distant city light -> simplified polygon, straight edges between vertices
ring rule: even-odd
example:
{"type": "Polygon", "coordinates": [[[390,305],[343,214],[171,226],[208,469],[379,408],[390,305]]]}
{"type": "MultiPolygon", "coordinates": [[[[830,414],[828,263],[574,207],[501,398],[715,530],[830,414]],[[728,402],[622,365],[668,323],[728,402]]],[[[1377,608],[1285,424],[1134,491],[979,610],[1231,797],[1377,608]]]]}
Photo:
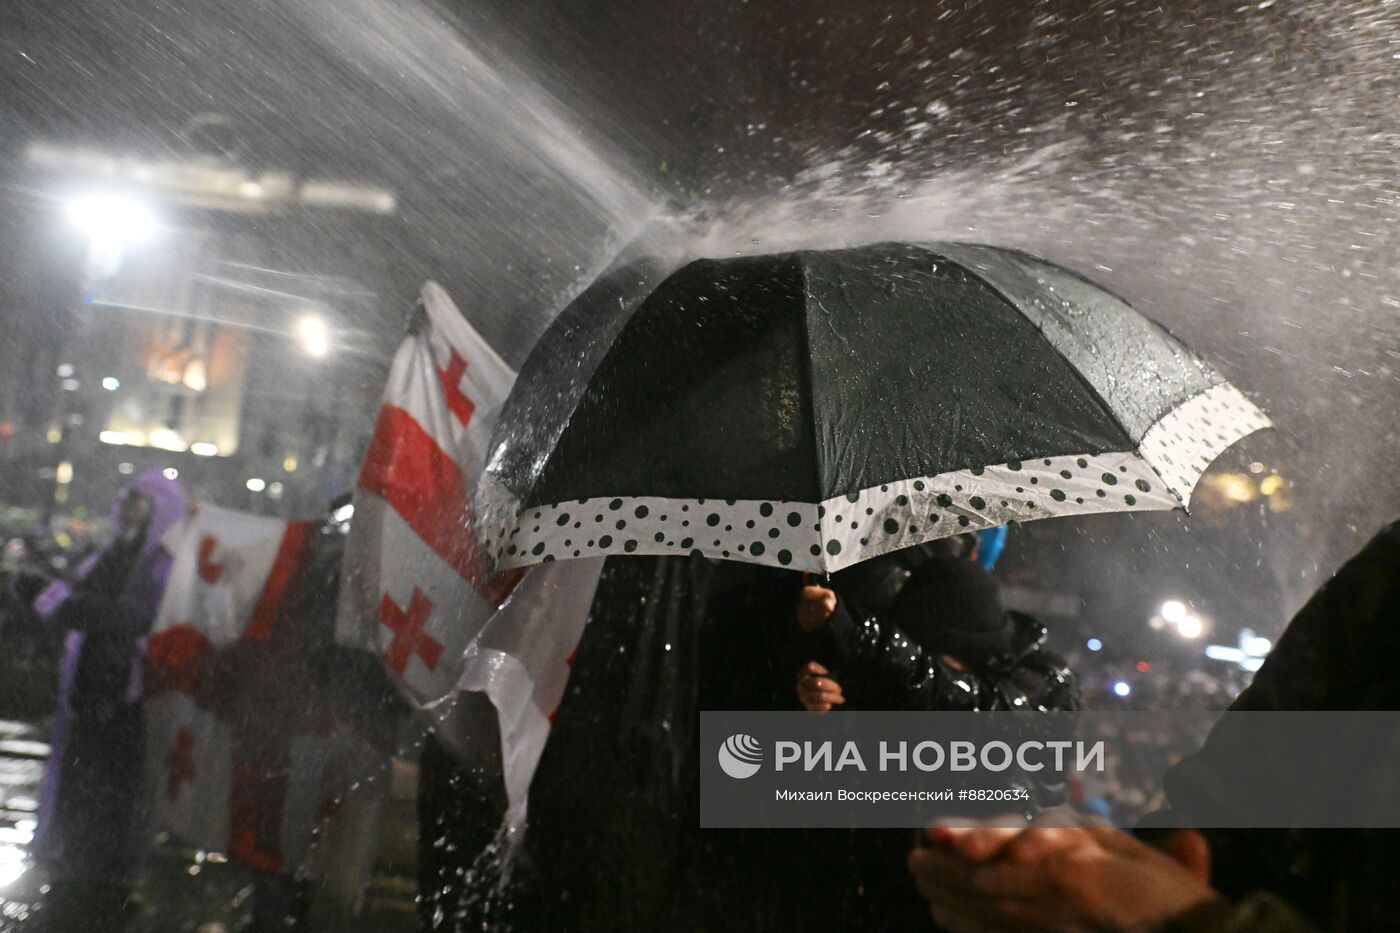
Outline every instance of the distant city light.
{"type": "Polygon", "coordinates": [[[284,485],[279,481],[273,481],[267,485],[266,491],[271,498],[276,499],[280,498],[284,491],[284,485]]]}
{"type": "Polygon", "coordinates": [[[68,378],[73,376],[75,369],[70,363],[60,363],[56,369],[56,375],[60,378],[68,378]]]}
{"type": "Polygon", "coordinates": [[[1211,475],[1205,479],[1206,485],[1221,495],[1227,503],[1240,504],[1253,501],[1258,496],[1258,490],[1248,474],[1229,472],[1211,475]]]}
{"type": "Polygon", "coordinates": [[[173,452],[183,452],[188,449],[187,443],[174,431],[167,427],[159,427],[150,432],[147,442],[149,446],[173,452]]]}
{"type": "Polygon", "coordinates": [[[283,469],[287,472],[294,472],[298,467],[298,462],[296,458],[292,456],[287,456],[283,462],[283,469]]]}
{"type": "Polygon", "coordinates": [[[1187,615],[1187,607],[1181,600],[1172,600],[1164,601],[1159,610],[1159,615],[1168,622],[1177,623],[1187,615]]]}
{"type": "Polygon", "coordinates": [[[1201,637],[1208,629],[1210,624],[1208,618],[1191,611],[1186,602],[1178,599],[1168,599],[1161,604],[1157,612],[1149,621],[1150,628],[1160,631],[1165,628],[1174,628],[1177,635],[1186,639],[1195,639],[1201,637]]]}
{"type": "Polygon", "coordinates": [[[355,509],[353,503],[348,503],[334,510],[332,514],[332,520],[338,523],[342,523],[350,521],[353,516],[355,509]]]}
{"type": "Polygon", "coordinates": [[[1264,657],[1271,651],[1272,645],[1270,639],[1256,635],[1249,629],[1244,629],[1240,636],[1240,648],[1248,655],[1252,657],[1264,657]]]}
{"type": "Polygon", "coordinates": [[[1259,486],[1260,492],[1266,496],[1272,496],[1276,494],[1283,488],[1284,482],[1283,477],[1276,475],[1271,475],[1261,480],[1259,486]]]}
{"type": "Polygon", "coordinates": [[[1262,473],[1266,466],[1261,462],[1255,461],[1250,463],[1249,468],[1249,472],[1256,475],[1262,473]]]}
{"type": "Polygon", "coordinates": [[[128,441],[128,437],[125,432],[112,430],[104,430],[99,433],[99,441],[106,444],[113,445],[125,445],[128,441]]]}
{"type": "Polygon", "coordinates": [[[62,430],[56,427],[50,427],[46,433],[46,442],[53,444],[58,443],[62,438],[62,430]]]}
{"type": "Polygon", "coordinates": [[[203,361],[196,359],[190,361],[184,368],[181,380],[183,384],[194,391],[201,392],[207,388],[207,378],[203,361]]]}
{"type": "Polygon", "coordinates": [[[1204,652],[1207,658],[1235,664],[1247,672],[1257,671],[1263,664],[1272,646],[1272,642],[1267,638],[1258,635],[1251,629],[1245,628],[1239,632],[1238,647],[1212,644],[1205,647],[1204,652]]]}
{"type": "Polygon", "coordinates": [[[216,444],[205,442],[195,442],[190,445],[189,451],[197,456],[206,457],[216,456],[219,450],[216,444]]]}
{"type": "Polygon", "coordinates": [[[55,481],[60,485],[66,485],[72,482],[74,470],[73,465],[70,461],[63,461],[58,464],[55,474],[55,481]]]}
{"type": "Polygon", "coordinates": [[[296,333],[302,344],[304,351],[310,356],[317,358],[325,357],[330,349],[330,337],[329,330],[324,320],[316,315],[306,315],[297,322],[296,333]]]}
{"type": "Polygon", "coordinates": [[[1150,667],[1149,662],[1142,660],[1135,665],[1137,672],[1145,673],[1149,671],[1150,667]]]}
{"type": "Polygon", "coordinates": [[[66,378],[61,382],[62,389],[66,391],[76,391],[80,386],[80,382],[74,378],[66,378]]]}
{"type": "Polygon", "coordinates": [[[109,391],[115,391],[120,388],[120,381],[116,377],[108,376],[103,378],[101,384],[103,389],[109,391]]]}
{"type": "Polygon", "coordinates": [[[265,481],[261,478],[254,477],[247,480],[245,485],[248,490],[254,492],[261,492],[265,490],[267,485],[265,481]]]}
{"type": "Polygon", "coordinates": [[[0,889],[6,888],[18,881],[28,871],[28,865],[26,859],[26,847],[28,840],[24,844],[16,845],[8,844],[0,845],[0,889]]]}
{"type": "Polygon", "coordinates": [[[134,470],[133,464],[126,462],[121,462],[117,468],[120,475],[130,475],[134,470]]]}
{"type": "Polygon", "coordinates": [[[1102,649],[1103,645],[1100,639],[1096,638],[1089,638],[1086,643],[1088,650],[1097,652],[1102,649]]]}
{"type": "Polygon", "coordinates": [[[1120,698],[1127,698],[1131,693],[1131,687],[1126,681],[1120,680],[1114,683],[1112,689],[1114,694],[1120,698]]]}
{"type": "Polygon", "coordinates": [[[167,479],[174,480],[178,478],[179,474],[178,469],[171,467],[163,469],[163,474],[167,479]]]}

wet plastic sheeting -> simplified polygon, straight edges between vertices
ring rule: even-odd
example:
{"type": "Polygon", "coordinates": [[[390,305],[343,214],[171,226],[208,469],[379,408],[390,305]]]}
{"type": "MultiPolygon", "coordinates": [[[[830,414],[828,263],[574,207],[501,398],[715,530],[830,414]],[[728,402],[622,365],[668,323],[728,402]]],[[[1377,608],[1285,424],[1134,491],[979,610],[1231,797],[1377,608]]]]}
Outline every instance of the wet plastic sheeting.
{"type": "Polygon", "coordinates": [[[749,888],[766,852],[762,845],[744,845],[736,834],[698,831],[697,727],[699,709],[790,708],[794,703],[789,676],[795,661],[786,655],[782,624],[789,619],[799,577],[765,568],[691,558],[626,558],[607,563],[591,619],[578,652],[571,681],[531,790],[525,857],[514,868],[513,885],[494,910],[511,909],[518,929],[574,929],[777,928],[756,921],[770,905],[801,904],[771,878],[767,897],[749,888]]]}
{"type": "Polygon", "coordinates": [[[687,867],[678,843],[693,820],[698,793],[682,775],[694,775],[697,645],[712,569],[706,562],[663,558],[610,561],[603,573],[592,616],[577,655],[573,676],[531,789],[526,868],[519,868],[513,902],[522,913],[520,929],[656,929],[677,890],[685,890],[687,867]]]}

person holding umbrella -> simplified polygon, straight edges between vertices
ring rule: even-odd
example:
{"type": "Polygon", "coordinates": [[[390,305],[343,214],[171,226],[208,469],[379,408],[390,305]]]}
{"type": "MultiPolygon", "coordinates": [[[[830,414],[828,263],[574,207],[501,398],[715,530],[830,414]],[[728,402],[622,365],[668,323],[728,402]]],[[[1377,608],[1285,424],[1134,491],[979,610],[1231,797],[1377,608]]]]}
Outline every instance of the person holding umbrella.
{"type": "MultiPolygon", "coordinates": [[[[796,615],[813,659],[799,670],[796,693],[803,707],[816,713],[850,705],[862,709],[952,711],[1011,710],[1067,711],[1079,709],[1076,678],[1062,660],[1044,649],[1046,628],[1029,616],[1004,610],[997,587],[985,570],[964,557],[946,555],[927,558],[914,569],[887,611],[857,621],[834,590],[815,585],[804,586],[796,615]]],[[[897,870],[908,844],[907,833],[866,829],[850,834],[847,888],[862,895],[850,899],[873,923],[899,916],[910,929],[928,916],[912,885],[897,870]]],[[[1065,803],[1064,776],[1049,770],[1033,773],[1007,772],[1004,787],[1026,795],[1018,810],[1028,820],[1044,809],[1065,803]]]]}
{"type": "Polygon", "coordinates": [[[821,712],[846,703],[844,690],[826,665],[846,671],[859,707],[870,709],[989,710],[1077,710],[1078,692],[1075,677],[1062,660],[1043,648],[1048,634],[1044,626],[1029,616],[1004,610],[996,584],[983,569],[964,559],[937,556],[918,566],[900,591],[886,617],[871,616],[857,622],[833,590],[814,585],[804,586],[797,610],[798,624],[811,639],[812,659],[800,670],[796,690],[804,709],[821,712]]]}
{"type": "MultiPolygon", "coordinates": [[[[1119,298],[1073,272],[1016,250],[964,243],[882,244],[694,261],[669,271],[645,261],[618,266],[561,312],[525,362],[497,421],[476,499],[477,537],[499,570],[586,557],[621,557],[608,563],[530,797],[529,846],[544,915],[566,915],[568,929],[617,928],[624,907],[642,928],[718,928],[742,889],[748,929],[787,929],[803,925],[793,911],[818,910],[799,878],[786,898],[777,879],[754,893],[750,865],[775,873],[774,861],[743,861],[715,837],[688,838],[684,817],[695,798],[695,727],[700,709],[764,709],[763,627],[793,611],[791,589],[774,614],[742,612],[746,589],[780,592],[782,582],[751,580],[733,597],[720,588],[734,562],[764,565],[791,582],[796,572],[829,573],[929,542],[1034,519],[1119,511],[1185,508],[1203,471],[1231,444],[1270,423],[1264,414],[1204,360],[1119,298]],[[748,619],[749,650],[717,651],[725,631],[740,631],[748,619]],[[579,787],[627,788],[627,793],[579,794],[579,787]],[[709,680],[726,688],[712,698],[699,688],[709,680]]],[[[1035,703],[1047,679],[1024,690],[1016,676],[980,678],[951,666],[952,650],[937,646],[919,655],[929,694],[966,680],[963,702],[1035,703]]],[[[992,657],[1013,659],[1004,673],[1020,674],[1040,636],[997,617],[980,634],[997,646],[969,662],[992,670],[992,657]]],[[[851,660],[889,655],[875,629],[858,625],[842,645],[851,660]]]]}

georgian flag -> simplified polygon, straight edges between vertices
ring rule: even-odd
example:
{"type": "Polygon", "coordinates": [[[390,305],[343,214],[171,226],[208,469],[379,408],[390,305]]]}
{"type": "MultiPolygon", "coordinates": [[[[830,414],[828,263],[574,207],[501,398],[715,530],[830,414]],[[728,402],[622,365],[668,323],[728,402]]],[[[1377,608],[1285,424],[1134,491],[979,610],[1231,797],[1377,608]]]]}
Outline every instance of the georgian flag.
{"type": "MultiPolygon", "coordinates": [[[[145,698],[148,785],[155,826],[194,847],[223,853],[257,869],[290,874],[307,873],[318,828],[341,807],[352,787],[383,771],[388,762],[337,720],[299,660],[296,621],[282,614],[283,600],[295,578],[311,523],[282,521],[205,504],[171,532],[174,563],[147,646],[145,698]]],[[[359,877],[347,877],[344,861],[334,867],[340,892],[353,902],[368,873],[378,828],[373,816],[355,829],[339,832],[359,877]]]]}
{"type": "Polygon", "coordinates": [[[425,321],[398,349],[354,497],[355,511],[346,552],[336,630],[339,641],[378,653],[406,697],[436,725],[439,739],[465,762],[481,761],[476,737],[451,712],[461,691],[483,691],[498,712],[511,826],[519,826],[530,781],[568,677],[568,664],[581,633],[596,586],[602,559],[553,563],[533,570],[523,580],[520,573],[497,574],[477,539],[472,497],[483,467],[494,423],[516,375],[467,322],[441,287],[430,281],[421,290],[425,321]]]}

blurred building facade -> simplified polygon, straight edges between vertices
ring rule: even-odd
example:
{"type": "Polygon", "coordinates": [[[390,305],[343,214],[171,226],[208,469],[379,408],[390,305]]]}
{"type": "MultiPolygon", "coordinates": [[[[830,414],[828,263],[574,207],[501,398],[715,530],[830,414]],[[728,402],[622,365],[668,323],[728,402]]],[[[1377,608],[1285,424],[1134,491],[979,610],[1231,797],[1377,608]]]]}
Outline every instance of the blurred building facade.
{"type": "Polygon", "coordinates": [[[176,470],[191,496],[272,514],[313,514],[353,484],[356,464],[370,429],[396,329],[387,322],[412,307],[412,281],[389,267],[383,243],[397,235],[394,193],[370,184],[298,177],[284,172],[245,169],[217,119],[190,131],[199,144],[177,157],[151,158],[41,142],[29,143],[13,173],[29,196],[27,211],[9,212],[13,296],[4,316],[10,333],[0,343],[0,465],[4,505],[39,511],[104,509],[127,477],[153,465],[176,470]]]}

